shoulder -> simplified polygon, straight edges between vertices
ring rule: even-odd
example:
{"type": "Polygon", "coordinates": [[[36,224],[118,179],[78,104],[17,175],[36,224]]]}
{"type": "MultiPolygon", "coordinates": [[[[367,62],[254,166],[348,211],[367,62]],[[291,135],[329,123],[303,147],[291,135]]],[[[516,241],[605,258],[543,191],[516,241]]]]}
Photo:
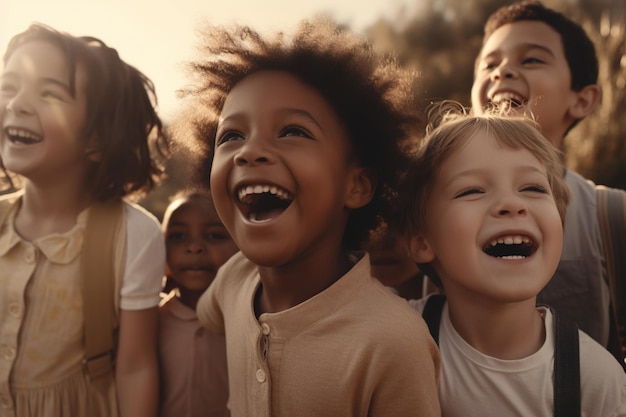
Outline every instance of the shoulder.
{"type": "Polygon", "coordinates": [[[219,268],[215,281],[223,284],[224,281],[229,284],[235,285],[255,276],[258,272],[258,266],[245,257],[240,251],[235,254],[219,268]]]}
{"type": "MultiPolygon", "coordinates": [[[[581,372],[581,391],[583,403],[588,402],[595,404],[599,404],[603,407],[611,410],[611,413],[619,407],[626,408],[626,374],[621,366],[611,354],[602,346],[582,331],[579,331],[580,358],[581,372]]],[[[607,415],[618,415],[616,414],[608,413],[607,415]]]]}
{"type": "Polygon", "coordinates": [[[156,234],[161,235],[160,223],[154,215],[144,208],[135,203],[125,202],[125,214],[127,229],[139,233],[156,234]]]}

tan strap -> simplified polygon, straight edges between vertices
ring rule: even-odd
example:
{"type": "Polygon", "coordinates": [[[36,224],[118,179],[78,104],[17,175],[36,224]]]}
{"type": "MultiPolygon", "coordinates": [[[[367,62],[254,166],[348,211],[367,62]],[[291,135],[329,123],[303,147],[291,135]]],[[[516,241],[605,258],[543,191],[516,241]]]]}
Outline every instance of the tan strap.
{"type": "Polygon", "coordinates": [[[115,324],[114,298],[115,278],[114,256],[115,244],[115,234],[119,224],[123,217],[123,210],[124,206],[122,201],[113,201],[104,203],[96,203],[90,207],[85,229],[81,263],[84,322],[85,346],[85,362],[87,374],[94,385],[105,392],[108,388],[108,382],[110,378],[100,378],[113,372],[114,340],[113,336],[115,324]]]}
{"type": "Polygon", "coordinates": [[[20,191],[17,192],[0,195],[0,225],[2,225],[11,208],[13,204],[23,193],[20,191]]]}
{"type": "MultiPolygon", "coordinates": [[[[609,336],[609,350],[613,352],[616,357],[623,356],[623,347],[625,343],[623,331],[623,327],[626,323],[626,191],[602,186],[596,186],[599,224],[604,248],[605,261],[611,300],[611,332],[609,336]]],[[[622,360],[622,365],[626,367],[622,360]]]]}

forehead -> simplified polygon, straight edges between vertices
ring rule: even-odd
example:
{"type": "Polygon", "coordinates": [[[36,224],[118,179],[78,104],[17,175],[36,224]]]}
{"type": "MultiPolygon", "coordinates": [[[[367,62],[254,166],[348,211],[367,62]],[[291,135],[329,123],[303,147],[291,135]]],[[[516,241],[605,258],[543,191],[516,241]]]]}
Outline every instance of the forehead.
{"type": "Polygon", "coordinates": [[[31,40],[17,47],[9,57],[3,72],[17,72],[23,76],[29,76],[36,77],[45,74],[63,74],[67,76],[69,68],[67,58],[64,52],[56,44],[43,40],[31,40]]]}
{"type": "Polygon", "coordinates": [[[200,198],[183,199],[173,203],[169,210],[168,222],[168,226],[173,223],[181,224],[190,222],[198,217],[204,219],[208,222],[220,221],[211,198],[206,197],[198,197],[200,198]]]}
{"type": "Polygon", "coordinates": [[[307,113],[319,122],[338,122],[335,112],[323,96],[314,88],[305,83],[291,73],[284,71],[263,70],[250,74],[234,86],[227,96],[222,111],[220,121],[234,114],[244,113],[253,114],[263,117],[264,113],[291,112],[303,112],[307,113]]]}
{"type": "Polygon", "coordinates": [[[548,50],[556,57],[565,57],[564,49],[561,37],[559,33],[546,23],[539,21],[519,21],[503,25],[493,32],[486,41],[481,51],[481,57],[496,53],[503,53],[514,52],[525,49],[540,48],[548,50]]]}
{"type": "Polygon", "coordinates": [[[454,147],[445,159],[441,163],[437,174],[445,176],[471,170],[479,170],[483,172],[504,172],[508,170],[518,170],[522,167],[545,173],[546,171],[544,164],[529,150],[521,145],[517,148],[511,146],[498,139],[494,134],[483,129],[479,129],[473,135],[454,147]]]}

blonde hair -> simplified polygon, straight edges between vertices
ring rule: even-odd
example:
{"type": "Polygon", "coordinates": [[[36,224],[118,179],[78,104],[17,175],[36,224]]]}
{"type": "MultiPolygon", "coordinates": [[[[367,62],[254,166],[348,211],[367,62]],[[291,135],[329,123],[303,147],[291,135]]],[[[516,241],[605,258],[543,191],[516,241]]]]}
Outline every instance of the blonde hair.
{"type": "Polygon", "coordinates": [[[459,105],[452,106],[442,105],[437,108],[435,113],[429,116],[434,116],[435,124],[429,126],[426,137],[422,143],[415,160],[402,186],[403,227],[409,235],[423,231],[426,224],[426,204],[430,197],[435,177],[443,162],[452,154],[480,132],[484,132],[492,137],[500,144],[513,149],[526,149],[539,160],[546,169],[549,185],[563,225],[569,198],[569,190],[564,178],[565,169],[561,152],[552,146],[539,130],[539,125],[529,117],[511,115],[501,109],[494,109],[482,115],[471,115],[459,105]]]}

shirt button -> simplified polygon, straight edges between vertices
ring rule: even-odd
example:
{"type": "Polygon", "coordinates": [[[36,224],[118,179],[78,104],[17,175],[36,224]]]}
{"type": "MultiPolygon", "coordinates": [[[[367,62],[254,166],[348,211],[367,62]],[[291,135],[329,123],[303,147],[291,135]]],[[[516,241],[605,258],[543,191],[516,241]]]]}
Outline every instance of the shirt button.
{"type": "Polygon", "coordinates": [[[16,352],[15,348],[6,345],[2,347],[2,357],[7,360],[11,360],[15,358],[16,352]]]}
{"type": "Polygon", "coordinates": [[[17,303],[11,303],[9,306],[8,311],[11,316],[15,318],[19,318],[21,314],[21,309],[19,304],[17,303]]]}
{"type": "Polygon", "coordinates": [[[261,383],[265,382],[266,378],[265,372],[261,369],[258,369],[256,372],[256,377],[257,381],[261,383]]]}
{"type": "Polygon", "coordinates": [[[12,400],[8,396],[2,395],[0,398],[0,404],[2,407],[3,408],[7,409],[12,408],[12,400]]]}
{"type": "Polygon", "coordinates": [[[262,323],[261,326],[262,331],[263,335],[269,335],[270,331],[270,326],[266,323],[262,323]]]}
{"type": "Polygon", "coordinates": [[[204,335],[205,331],[203,328],[198,328],[200,329],[197,329],[196,333],[196,337],[202,337],[204,335]]]}
{"type": "Polygon", "coordinates": [[[28,263],[33,263],[35,260],[35,250],[33,246],[28,246],[30,247],[27,247],[24,253],[24,260],[28,263]]]}

